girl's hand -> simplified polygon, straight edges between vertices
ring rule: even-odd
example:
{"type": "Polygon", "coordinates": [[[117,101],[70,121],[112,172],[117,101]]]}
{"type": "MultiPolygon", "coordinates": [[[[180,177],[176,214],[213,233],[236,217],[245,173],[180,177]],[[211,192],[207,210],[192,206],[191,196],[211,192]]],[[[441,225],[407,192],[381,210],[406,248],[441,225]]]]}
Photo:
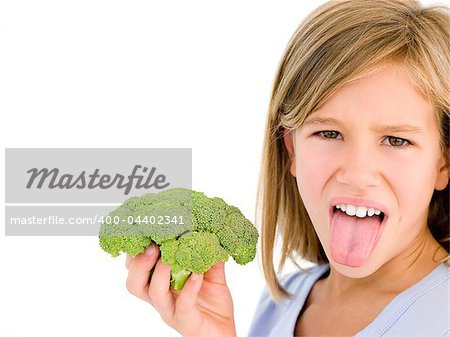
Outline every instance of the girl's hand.
{"type": "Polygon", "coordinates": [[[129,271],[126,286],[130,293],[150,303],[160,314],[165,323],[175,329],[184,336],[209,337],[236,336],[234,319],[232,298],[226,283],[223,262],[217,264],[204,274],[191,274],[181,291],[170,290],[170,266],[163,263],[159,257],[159,247],[153,243],[142,253],[133,258],[127,255],[126,266],[129,271]],[[148,282],[150,272],[156,263],[150,284],[148,282]]]}

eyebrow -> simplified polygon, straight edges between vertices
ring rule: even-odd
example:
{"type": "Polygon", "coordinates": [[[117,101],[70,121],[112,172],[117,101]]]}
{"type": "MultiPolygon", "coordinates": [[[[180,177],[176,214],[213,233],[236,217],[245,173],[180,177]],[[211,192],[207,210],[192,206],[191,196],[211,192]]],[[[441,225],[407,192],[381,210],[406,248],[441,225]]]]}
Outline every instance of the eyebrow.
{"type": "MultiPolygon", "coordinates": [[[[401,132],[412,133],[423,134],[423,128],[406,124],[401,124],[399,125],[379,125],[369,129],[373,131],[381,133],[396,132],[401,132]]],[[[329,117],[324,118],[318,117],[315,117],[305,120],[301,127],[307,127],[312,125],[329,124],[335,124],[344,128],[343,123],[336,119],[329,117]]]]}

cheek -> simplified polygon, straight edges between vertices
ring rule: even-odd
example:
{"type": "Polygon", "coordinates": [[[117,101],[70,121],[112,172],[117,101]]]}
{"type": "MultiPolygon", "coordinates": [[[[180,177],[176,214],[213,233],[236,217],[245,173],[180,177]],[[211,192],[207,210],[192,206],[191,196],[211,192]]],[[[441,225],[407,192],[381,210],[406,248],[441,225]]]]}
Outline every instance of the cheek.
{"type": "Polygon", "coordinates": [[[318,217],[324,206],[323,192],[326,185],[336,168],[336,160],[330,150],[329,153],[324,153],[323,148],[319,153],[318,148],[312,146],[303,147],[304,150],[299,152],[296,161],[296,176],[300,195],[310,215],[313,220],[318,217]]]}
{"type": "Polygon", "coordinates": [[[398,158],[391,158],[391,160],[385,162],[385,174],[384,181],[391,185],[387,187],[393,189],[392,194],[397,204],[391,206],[394,210],[398,208],[398,230],[404,232],[404,235],[413,235],[418,233],[426,223],[426,214],[434,189],[434,181],[436,174],[432,166],[433,158],[426,156],[417,155],[413,158],[408,157],[398,158]]]}
{"type": "Polygon", "coordinates": [[[407,205],[419,208],[427,207],[431,198],[434,188],[434,184],[436,177],[435,169],[432,164],[435,160],[433,156],[426,152],[422,151],[409,152],[408,155],[400,156],[391,156],[384,161],[384,165],[378,169],[383,173],[388,183],[392,185],[393,191],[398,197],[399,208],[407,205]]]}
{"type": "Polygon", "coordinates": [[[296,163],[297,180],[300,181],[307,191],[312,190],[316,190],[322,187],[330,177],[336,170],[339,161],[338,154],[335,147],[331,146],[327,147],[315,142],[308,142],[303,146],[298,147],[303,150],[297,152],[296,163]]]}

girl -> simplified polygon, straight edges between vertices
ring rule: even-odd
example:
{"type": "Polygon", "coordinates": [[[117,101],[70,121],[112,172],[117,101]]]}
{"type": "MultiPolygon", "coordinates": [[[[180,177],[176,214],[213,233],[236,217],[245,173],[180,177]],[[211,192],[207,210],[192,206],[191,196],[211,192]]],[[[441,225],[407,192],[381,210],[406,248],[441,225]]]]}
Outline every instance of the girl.
{"type": "MultiPolygon", "coordinates": [[[[449,336],[449,190],[450,40],[450,15],[448,7],[438,6],[424,8],[415,0],[345,0],[328,2],[309,15],[292,37],[279,66],[274,85],[266,129],[259,195],[263,269],[268,286],[261,297],[249,332],[251,336],[449,336]],[[274,247],[277,236],[282,240],[280,270],[288,258],[294,261],[301,258],[318,264],[308,270],[300,270],[278,279],[274,269],[274,247]]],[[[185,336],[235,336],[232,300],[226,284],[222,262],[203,275],[192,275],[180,293],[169,291],[170,267],[158,260],[158,247],[150,246],[145,253],[126,261],[129,272],[127,287],[131,293],[151,303],[160,313],[165,322],[185,336]],[[156,262],[151,284],[147,285],[149,273],[156,262]]]]}

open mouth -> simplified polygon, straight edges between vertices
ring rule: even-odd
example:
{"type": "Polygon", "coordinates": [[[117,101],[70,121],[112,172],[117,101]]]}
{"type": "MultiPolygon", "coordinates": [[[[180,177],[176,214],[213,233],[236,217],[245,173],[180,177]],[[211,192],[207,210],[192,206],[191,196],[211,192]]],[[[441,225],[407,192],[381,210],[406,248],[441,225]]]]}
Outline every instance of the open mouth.
{"type": "MultiPolygon", "coordinates": [[[[371,217],[376,216],[380,219],[380,228],[378,234],[376,238],[376,242],[377,242],[382,233],[386,223],[389,218],[389,216],[383,212],[381,210],[379,215],[371,215],[373,216],[371,217]]],[[[331,220],[335,212],[343,212],[335,206],[332,206],[330,209],[330,227],[331,225],[331,220]]],[[[356,217],[356,215],[353,216],[356,217]]]]}
{"type": "Polygon", "coordinates": [[[331,255],[335,262],[351,267],[360,267],[365,264],[370,255],[375,248],[383,232],[388,217],[384,212],[380,211],[378,215],[370,212],[371,216],[366,212],[365,216],[361,217],[354,215],[350,215],[334,206],[330,208],[330,249],[331,255]]]}

